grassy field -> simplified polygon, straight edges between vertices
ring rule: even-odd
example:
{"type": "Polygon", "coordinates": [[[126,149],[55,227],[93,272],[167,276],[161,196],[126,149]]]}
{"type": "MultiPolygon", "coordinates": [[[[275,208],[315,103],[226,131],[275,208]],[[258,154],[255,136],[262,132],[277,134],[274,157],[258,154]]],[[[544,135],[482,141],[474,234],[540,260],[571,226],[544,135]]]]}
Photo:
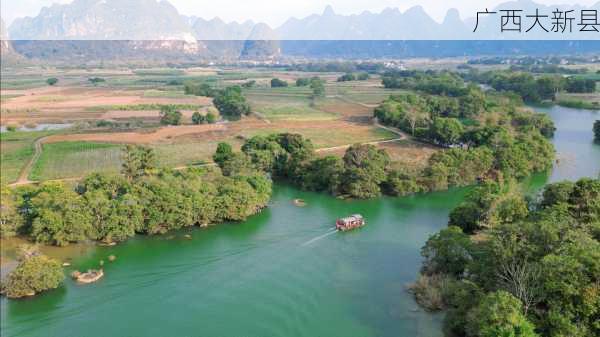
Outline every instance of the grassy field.
{"type": "Polygon", "coordinates": [[[242,133],[242,136],[248,138],[257,135],[261,135],[265,136],[270,134],[287,132],[294,133],[299,133],[312,141],[316,148],[324,148],[335,147],[349,144],[369,142],[393,139],[397,137],[395,134],[389,131],[375,127],[349,128],[330,128],[326,129],[320,128],[316,128],[296,129],[292,126],[288,127],[279,127],[260,130],[249,130],[242,133]]]}
{"type": "Polygon", "coordinates": [[[313,100],[311,97],[311,91],[303,87],[289,87],[287,88],[265,88],[246,90],[244,91],[252,108],[252,110],[259,113],[270,120],[329,120],[336,119],[339,115],[319,109],[318,103],[320,99],[313,100]]]}
{"type": "MultiPolygon", "coordinates": [[[[67,134],[63,131],[55,131],[56,136],[46,140],[40,157],[32,168],[29,180],[44,180],[79,177],[94,171],[116,172],[120,169],[122,143],[133,142],[150,146],[156,151],[159,167],[179,167],[210,162],[219,141],[227,141],[238,149],[245,138],[282,132],[298,133],[312,140],[317,148],[341,147],[350,144],[395,139],[396,135],[371,124],[374,106],[390,95],[401,91],[384,89],[376,76],[367,81],[336,82],[337,73],[308,73],[256,68],[205,68],[175,69],[159,68],[137,69],[125,67],[110,69],[75,69],[42,68],[36,66],[2,76],[2,95],[3,109],[11,109],[2,116],[2,124],[42,123],[49,121],[56,123],[68,121],[82,124],[78,134],[67,134]],[[176,105],[184,114],[184,124],[190,124],[191,111],[202,111],[213,105],[210,98],[185,95],[183,85],[187,81],[207,83],[217,88],[241,84],[252,79],[256,80],[256,86],[242,90],[257,116],[251,116],[240,121],[214,125],[212,129],[202,126],[185,125],[176,127],[162,127],[157,124],[159,106],[167,104],[176,105]],[[317,76],[327,80],[325,97],[312,99],[312,90],[308,87],[295,87],[295,79],[317,76]],[[113,130],[93,129],[99,119],[120,121],[124,119],[136,120],[129,129],[113,130]],[[275,77],[288,81],[289,87],[271,89],[269,81],[275,77]],[[44,82],[48,77],[58,77],[58,86],[50,87],[44,82]],[[96,76],[105,80],[95,84],[88,80],[96,76]],[[147,128],[140,132],[143,125],[147,128]]],[[[33,141],[46,133],[31,133],[2,134],[2,181],[12,182],[33,153],[33,141]]],[[[398,157],[415,155],[415,150],[398,150],[398,157]]]]}
{"type": "Polygon", "coordinates": [[[105,172],[119,172],[121,161],[121,150],[122,146],[114,144],[83,142],[59,142],[61,143],[44,144],[42,153],[32,169],[29,180],[47,180],[65,178],[78,177],[94,171],[105,172]]]}
{"type": "Polygon", "coordinates": [[[34,142],[37,139],[54,133],[50,131],[28,132],[18,132],[5,132],[0,134],[0,180],[2,185],[12,183],[18,178],[19,174],[22,169],[32,156],[34,152],[34,142]]]}

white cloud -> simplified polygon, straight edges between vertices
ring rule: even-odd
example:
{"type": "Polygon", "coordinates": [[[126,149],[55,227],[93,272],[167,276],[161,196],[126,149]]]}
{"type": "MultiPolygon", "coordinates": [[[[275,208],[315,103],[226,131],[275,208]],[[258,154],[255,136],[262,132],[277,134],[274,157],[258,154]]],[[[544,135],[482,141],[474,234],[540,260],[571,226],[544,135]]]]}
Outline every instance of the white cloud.
{"type": "MultiPolygon", "coordinates": [[[[336,12],[340,14],[357,14],[367,10],[377,13],[387,7],[397,7],[404,11],[413,6],[420,5],[436,20],[441,21],[449,8],[458,8],[463,18],[472,17],[479,10],[492,7],[509,0],[448,0],[444,1],[436,0],[216,0],[169,0],[182,14],[198,16],[209,19],[217,16],[227,21],[243,21],[248,19],[265,22],[276,28],[291,16],[300,18],[315,13],[321,13],[326,5],[331,4],[336,12]]],[[[1,0],[2,17],[8,24],[18,17],[37,15],[42,7],[55,3],[67,3],[73,0],[1,0]]],[[[595,4],[599,0],[534,0],[535,2],[548,5],[566,2],[588,6],[595,4]]]]}

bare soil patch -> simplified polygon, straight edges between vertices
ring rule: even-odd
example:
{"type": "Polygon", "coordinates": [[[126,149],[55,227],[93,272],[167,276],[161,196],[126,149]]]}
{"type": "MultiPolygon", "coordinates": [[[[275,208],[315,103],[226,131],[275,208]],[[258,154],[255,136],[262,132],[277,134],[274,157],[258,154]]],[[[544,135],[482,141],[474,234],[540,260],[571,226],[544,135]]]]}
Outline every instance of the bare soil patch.
{"type": "Polygon", "coordinates": [[[212,124],[210,125],[195,125],[173,126],[164,127],[148,132],[126,132],[104,133],[93,133],[79,134],[57,135],[48,137],[44,139],[44,143],[49,143],[67,141],[82,141],[97,142],[120,143],[147,144],[168,141],[179,136],[190,134],[198,134],[211,131],[226,130],[226,124],[212,124]]]}

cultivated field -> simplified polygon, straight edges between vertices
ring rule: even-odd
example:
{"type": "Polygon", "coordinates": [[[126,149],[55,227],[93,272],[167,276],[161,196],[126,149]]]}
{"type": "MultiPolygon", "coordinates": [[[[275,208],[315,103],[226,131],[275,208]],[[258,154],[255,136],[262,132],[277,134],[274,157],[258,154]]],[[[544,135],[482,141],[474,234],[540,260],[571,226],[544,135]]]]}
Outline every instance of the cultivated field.
{"type": "Polygon", "coordinates": [[[159,68],[137,69],[124,68],[106,69],[63,69],[30,67],[17,72],[2,72],[0,123],[6,127],[40,128],[68,123],[70,128],[51,131],[19,132],[3,132],[0,137],[2,148],[2,184],[15,182],[21,174],[21,182],[80,177],[94,171],[117,172],[121,164],[120,154],[123,144],[144,144],[155,149],[161,167],[178,167],[209,163],[218,143],[224,140],[238,147],[249,137],[280,132],[298,133],[312,140],[321,153],[342,155],[347,146],[354,143],[373,143],[388,149],[394,160],[405,165],[420,166],[434,150],[414,142],[388,142],[400,138],[396,133],[381,128],[372,122],[373,108],[386,97],[402,91],[384,89],[377,76],[366,81],[336,82],[339,73],[319,73],[275,71],[271,69],[249,68],[201,68],[175,69],[159,68]],[[220,121],[215,124],[193,125],[190,118],[195,110],[205,114],[209,109],[215,112],[211,98],[184,94],[184,82],[189,81],[207,83],[217,88],[244,83],[250,80],[257,82],[253,88],[244,88],[244,93],[255,114],[234,122],[220,121]],[[173,105],[183,113],[183,126],[160,126],[159,121],[160,105],[173,105]],[[295,79],[318,76],[325,81],[325,96],[314,98],[310,87],[295,87],[295,79]],[[287,81],[290,85],[285,88],[271,88],[269,82],[274,77],[287,81]],[[59,80],[55,86],[49,86],[44,79],[54,77],[59,80]],[[91,78],[103,79],[92,84],[91,78]]]}

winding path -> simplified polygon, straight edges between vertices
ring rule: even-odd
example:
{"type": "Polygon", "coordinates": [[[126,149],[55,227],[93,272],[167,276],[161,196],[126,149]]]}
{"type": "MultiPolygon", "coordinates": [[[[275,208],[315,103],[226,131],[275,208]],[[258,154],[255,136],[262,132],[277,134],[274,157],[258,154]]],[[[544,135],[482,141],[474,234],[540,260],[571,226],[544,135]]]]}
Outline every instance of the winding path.
{"type": "Polygon", "coordinates": [[[42,144],[44,140],[47,136],[39,138],[35,140],[34,145],[34,153],[26,164],[22,169],[16,182],[8,186],[14,186],[25,185],[30,184],[35,182],[28,179],[28,178],[35,163],[41,155],[42,151],[42,144]]]}

